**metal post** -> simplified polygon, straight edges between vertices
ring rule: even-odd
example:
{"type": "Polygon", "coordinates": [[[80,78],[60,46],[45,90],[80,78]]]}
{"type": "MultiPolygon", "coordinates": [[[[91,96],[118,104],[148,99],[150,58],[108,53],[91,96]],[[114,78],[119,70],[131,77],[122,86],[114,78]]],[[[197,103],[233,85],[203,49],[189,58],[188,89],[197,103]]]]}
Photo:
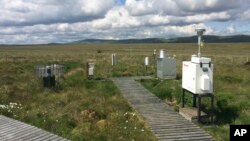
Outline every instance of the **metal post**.
{"type": "Polygon", "coordinates": [[[193,107],[196,107],[196,101],[197,97],[196,94],[193,94],[193,107]]]}
{"type": "Polygon", "coordinates": [[[185,94],[185,89],[182,89],[182,93],[183,91],[182,96],[182,108],[184,108],[184,104],[185,94]]]}
{"type": "Polygon", "coordinates": [[[88,78],[89,71],[88,67],[89,69],[89,63],[87,61],[86,66],[86,77],[88,78]]]}
{"type": "Polygon", "coordinates": [[[154,60],[153,58],[154,65],[155,77],[157,77],[156,63],[156,50],[155,48],[153,55],[154,60]]]}
{"type": "Polygon", "coordinates": [[[211,123],[213,123],[214,119],[213,121],[214,111],[214,96],[215,95],[211,94],[211,123]]]}
{"type": "Polygon", "coordinates": [[[201,53],[200,54],[200,49],[202,41],[202,37],[203,33],[207,30],[200,28],[196,28],[195,31],[197,32],[198,38],[198,48],[199,46],[198,53],[198,57],[200,57],[201,53]]]}
{"type": "Polygon", "coordinates": [[[200,117],[201,119],[201,97],[202,96],[198,95],[198,122],[202,121],[201,120],[200,117]]]}
{"type": "Polygon", "coordinates": [[[200,54],[201,50],[200,47],[201,49],[201,36],[199,36],[198,39],[198,56],[200,59],[201,52],[200,54]]]}

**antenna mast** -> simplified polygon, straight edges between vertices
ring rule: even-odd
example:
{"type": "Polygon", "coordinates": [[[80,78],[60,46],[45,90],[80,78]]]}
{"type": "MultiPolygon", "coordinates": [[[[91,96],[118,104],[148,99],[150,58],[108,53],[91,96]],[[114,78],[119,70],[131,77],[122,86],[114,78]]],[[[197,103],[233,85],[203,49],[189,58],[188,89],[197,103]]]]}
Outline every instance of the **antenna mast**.
{"type": "Polygon", "coordinates": [[[203,34],[206,30],[202,28],[196,28],[195,31],[197,32],[198,38],[198,56],[200,59],[201,53],[200,54],[201,50],[200,47],[201,49],[202,40],[202,36],[203,34]]]}

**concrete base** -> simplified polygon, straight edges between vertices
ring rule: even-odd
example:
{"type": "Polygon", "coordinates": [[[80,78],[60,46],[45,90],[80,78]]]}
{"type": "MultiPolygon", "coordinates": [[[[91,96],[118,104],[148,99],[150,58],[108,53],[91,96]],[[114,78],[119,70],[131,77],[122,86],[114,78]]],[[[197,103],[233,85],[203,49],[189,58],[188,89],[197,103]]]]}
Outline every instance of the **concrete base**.
{"type": "MultiPolygon", "coordinates": [[[[179,111],[180,116],[181,115],[186,119],[190,121],[198,120],[196,119],[198,118],[197,111],[198,109],[194,107],[186,107],[184,108],[180,108],[179,111]]],[[[208,115],[202,111],[201,112],[201,117],[206,116],[208,115]]]]}

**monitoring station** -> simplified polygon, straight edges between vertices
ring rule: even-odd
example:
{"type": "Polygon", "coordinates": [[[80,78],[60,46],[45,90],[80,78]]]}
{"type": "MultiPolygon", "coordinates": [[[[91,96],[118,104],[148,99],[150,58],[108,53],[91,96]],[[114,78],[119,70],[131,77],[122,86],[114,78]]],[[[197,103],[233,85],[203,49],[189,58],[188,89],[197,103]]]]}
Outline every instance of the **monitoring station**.
{"type": "Polygon", "coordinates": [[[111,56],[112,67],[113,65],[114,67],[117,63],[116,54],[114,52],[111,56]]]}
{"type": "Polygon", "coordinates": [[[87,62],[86,67],[87,65],[87,70],[86,68],[87,72],[86,70],[87,76],[88,79],[93,79],[94,78],[94,74],[95,64],[91,62],[87,62]]]}
{"type": "Polygon", "coordinates": [[[175,79],[176,77],[176,59],[175,57],[171,57],[167,55],[165,57],[165,53],[163,49],[160,50],[160,55],[158,59],[157,57],[157,77],[161,79],[175,79]]]}
{"type": "Polygon", "coordinates": [[[63,75],[64,71],[64,66],[56,64],[51,64],[53,65],[37,66],[35,68],[35,72],[38,77],[43,79],[43,84],[44,88],[54,88],[56,84],[56,78],[57,78],[63,75]]]}
{"type": "Polygon", "coordinates": [[[202,40],[202,36],[206,29],[198,28],[195,31],[197,32],[198,38],[198,55],[193,55],[192,54],[191,61],[183,61],[182,68],[182,85],[183,93],[182,102],[182,106],[184,109],[185,96],[185,92],[190,92],[193,96],[193,107],[196,107],[196,99],[198,98],[197,112],[198,120],[199,122],[201,118],[201,98],[204,97],[210,97],[211,99],[211,109],[209,114],[211,118],[211,122],[213,122],[213,103],[214,99],[213,92],[213,65],[211,61],[211,58],[201,57],[201,47],[203,44],[202,40]]]}

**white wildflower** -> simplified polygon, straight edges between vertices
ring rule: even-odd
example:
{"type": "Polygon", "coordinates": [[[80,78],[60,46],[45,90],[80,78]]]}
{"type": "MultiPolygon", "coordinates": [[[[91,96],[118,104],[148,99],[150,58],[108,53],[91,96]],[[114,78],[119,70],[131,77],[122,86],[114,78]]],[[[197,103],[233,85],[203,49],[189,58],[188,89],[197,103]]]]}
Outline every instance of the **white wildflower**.
{"type": "Polygon", "coordinates": [[[133,118],[136,114],[134,113],[132,113],[133,118]]]}
{"type": "Polygon", "coordinates": [[[6,105],[0,105],[1,110],[2,109],[6,109],[6,105]]]}
{"type": "Polygon", "coordinates": [[[10,108],[13,109],[14,107],[14,105],[12,104],[10,104],[10,108]]]}

